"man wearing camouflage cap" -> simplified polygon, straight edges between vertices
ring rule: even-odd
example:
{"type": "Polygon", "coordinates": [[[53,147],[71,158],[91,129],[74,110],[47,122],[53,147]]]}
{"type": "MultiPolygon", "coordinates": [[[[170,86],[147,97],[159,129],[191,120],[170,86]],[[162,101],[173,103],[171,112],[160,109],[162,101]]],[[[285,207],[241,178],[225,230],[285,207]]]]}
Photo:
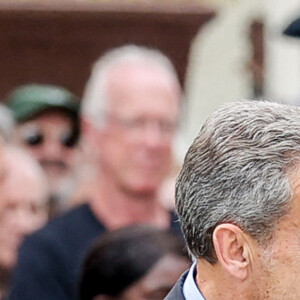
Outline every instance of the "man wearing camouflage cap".
{"type": "Polygon", "coordinates": [[[68,207],[67,201],[67,192],[72,181],[72,169],[75,159],[76,147],[79,135],[78,115],[79,105],[79,98],[66,89],[61,87],[52,85],[30,84],[18,87],[9,94],[7,98],[7,105],[11,110],[17,124],[14,137],[15,142],[28,150],[34,155],[46,172],[52,193],[51,204],[53,214],[68,207]]]}

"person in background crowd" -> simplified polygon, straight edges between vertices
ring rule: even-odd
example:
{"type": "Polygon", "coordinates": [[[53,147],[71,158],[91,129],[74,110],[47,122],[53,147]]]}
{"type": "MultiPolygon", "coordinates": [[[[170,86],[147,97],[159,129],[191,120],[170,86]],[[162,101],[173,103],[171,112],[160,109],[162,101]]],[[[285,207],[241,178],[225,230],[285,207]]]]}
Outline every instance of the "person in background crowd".
{"type": "Polygon", "coordinates": [[[13,117],[12,113],[4,104],[0,104],[0,135],[6,143],[9,142],[11,142],[15,126],[14,118],[13,117]]]}
{"type": "Polygon", "coordinates": [[[0,182],[1,186],[0,195],[0,255],[0,292],[2,296],[8,286],[12,270],[16,263],[18,248],[24,236],[38,229],[46,223],[48,214],[47,207],[47,199],[49,195],[46,176],[37,162],[26,152],[15,147],[7,146],[1,156],[4,159],[1,162],[1,177],[0,182]]]}
{"type": "MultiPolygon", "coordinates": [[[[3,138],[0,134],[0,195],[2,195],[3,191],[3,184],[5,177],[5,173],[6,173],[4,164],[5,160],[5,143],[3,138]]],[[[0,266],[0,299],[2,300],[4,296],[6,289],[8,281],[8,272],[1,269],[5,269],[0,266]]],[[[1,205],[1,201],[0,203],[1,205]]]]}
{"type": "Polygon", "coordinates": [[[82,145],[93,160],[98,172],[96,180],[98,185],[94,192],[86,202],[50,223],[41,230],[26,239],[21,248],[18,262],[9,299],[24,300],[40,299],[47,300],[59,300],[75,299],[76,289],[80,268],[84,257],[93,240],[106,231],[113,230],[134,224],[147,223],[158,228],[171,230],[181,236],[181,232],[175,214],[165,209],[158,200],[158,191],[169,170],[172,154],[172,143],[178,124],[182,94],[176,73],[169,59],[158,51],[132,45],[128,45],[110,51],[96,62],[84,93],[82,108],[82,145]]]}
{"type": "Polygon", "coordinates": [[[107,233],[101,236],[86,258],[83,267],[79,290],[81,300],[123,300],[127,299],[134,300],[162,300],[170,290],[177,279],[190,264],[187,252],[183,251],[185,245],[182,239],[166,230],[160,230],[147,226],[139,225],[128,227],[107,233]]]}
{"type": "Polygon", "coordinates": [[[226,105],[211,115],[189,149],[185,159],[183,167],[177,180],[176,193],[176,204],[182,227],[189,249],[197,260],[188,273],[184,274],[165,300],[196,300],[266,299],[279,300],[283,299],[296,300],[300,299],[300,287],[298,283],[300,276],[299,236],[300,230],[300,109],[296,107],[257,101],[246,101],[226,105]]]}
{"type": "Polygon", "coordinates": [[[79,101],[78,97],[62,87],[51,85],[33,84],[29,84],[18,87],[7,96],[6,103],[11,110],[17,124],[14,136],[14,141],[19,145],[32,153],[46,172],[51,190],[50,207],[50,215],[52,216],[69,208],[68,197],[73,188],[74,178],[73,168],[76,160],[76,151],[79,134],[79,122],[78,117],[79,105],[79,101]]]}

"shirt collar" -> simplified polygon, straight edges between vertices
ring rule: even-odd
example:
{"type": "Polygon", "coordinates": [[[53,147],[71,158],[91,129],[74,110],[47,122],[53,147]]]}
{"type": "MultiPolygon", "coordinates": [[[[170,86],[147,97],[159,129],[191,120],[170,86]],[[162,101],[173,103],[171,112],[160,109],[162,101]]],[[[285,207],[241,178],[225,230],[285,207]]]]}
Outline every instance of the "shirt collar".
{"type": "Polygon", "coordinates": [[[191,267],[185,280],[183,286],[183,293],[186,300],[205,300],[205,299],[198,288],[195,281],[196,269],[196,261],[191,267]]]}

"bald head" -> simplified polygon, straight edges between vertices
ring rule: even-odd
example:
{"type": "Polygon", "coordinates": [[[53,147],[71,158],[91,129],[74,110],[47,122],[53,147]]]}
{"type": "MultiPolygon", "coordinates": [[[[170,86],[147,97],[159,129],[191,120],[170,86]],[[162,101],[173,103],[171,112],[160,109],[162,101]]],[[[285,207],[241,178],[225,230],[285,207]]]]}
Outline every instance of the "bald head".
{"type": "Polygon", "coordinates": [[[31,155],[24,151],[16,147],[11,146],[6,148],[4,152],[5,161],[4,165],[6,174],[6,185],[12,185],[17,186],[22,190],[29,187],[32,188],[34,187],[35,191],[39,196],[39,198],[43,199],[47,198],[48,194],[47,180],[44,172],[38,163],[31,155]]]}

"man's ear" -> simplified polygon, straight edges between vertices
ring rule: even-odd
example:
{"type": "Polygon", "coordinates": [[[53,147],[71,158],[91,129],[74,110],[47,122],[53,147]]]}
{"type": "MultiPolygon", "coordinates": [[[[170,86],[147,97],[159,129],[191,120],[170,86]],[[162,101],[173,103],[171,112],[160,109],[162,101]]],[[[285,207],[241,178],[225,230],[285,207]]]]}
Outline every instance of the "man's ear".
{"type": "Polygon", "coordinates": [[[213,242],[217,258],[220,263],[225,270],[232,276],[240,280],[244,280],[248,277],[251,265],[251,258],[250,247],[247,236],[239,227],[233,224],[225,223],[217,226],[213,233],[213,242]]]}
{"type": "Polygon", "coordinates": [[[80,127],[82,132],[82,136],[86,136],[90,141],[90,139],[94,140],[94,139],[97,134],[98,129],[97,128],[91,121],[86,118],[87,117],[82,116],[80,120],[80,127]]]}

